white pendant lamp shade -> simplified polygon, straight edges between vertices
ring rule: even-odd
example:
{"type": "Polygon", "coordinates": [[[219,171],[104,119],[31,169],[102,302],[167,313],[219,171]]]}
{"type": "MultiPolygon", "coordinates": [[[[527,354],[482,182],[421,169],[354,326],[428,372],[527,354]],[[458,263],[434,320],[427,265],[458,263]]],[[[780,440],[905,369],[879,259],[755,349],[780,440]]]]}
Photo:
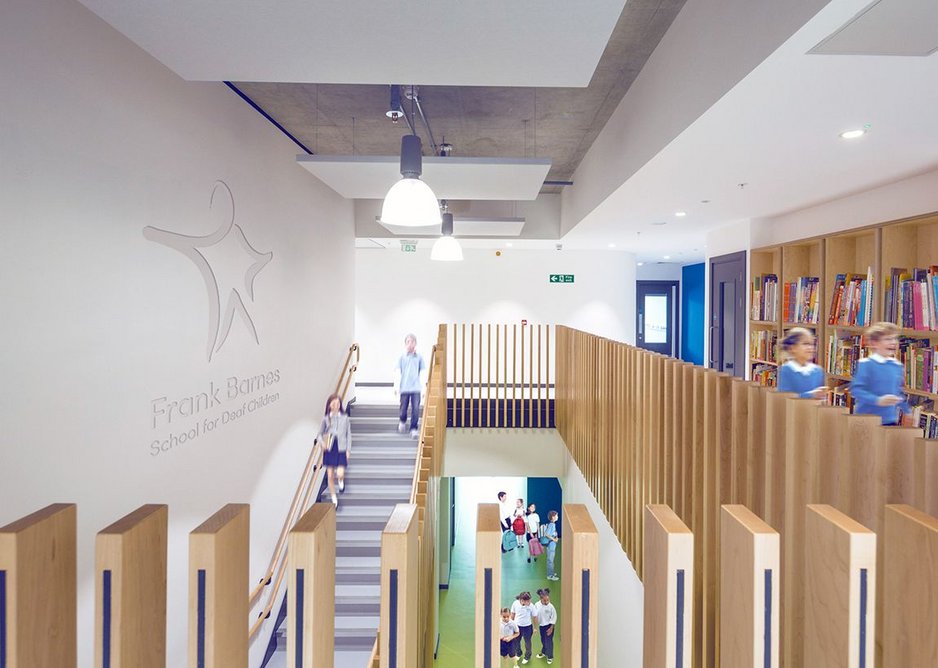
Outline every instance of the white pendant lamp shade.
{"type": "Polygon", "coordinates": [[[458,241],[452,236],[454,227],[454,219],[452,213],[447,212],[442,215],[442,237],[436,241],[431,252],[431,260],[440,261],[463,261],[463,255],[461,247],[458,241]]]}
{"type": "Polygon", "coordinates": [[[411,227],[419,227],[440,225],[442,220],[437,199],[430,187],[419,179],[422,169],[422,143],[417,135],[406,135],[402,137],[400,166],[403,178],[391,187],[384,200],[381,217],[384,224],[411,227]]]}
{"type": "Polygon", "coordinates": [[[440,261],[463,261],[463,253],[459,243],[453,236],[443,236],[435,242],[431,252],[431,260],[440,261]]]}
{"type": "Polygon", "coordinates": [[[435,195],[428,185],[419,179],[405,177],[393,185],[385,197],[381,214],[381,220],[384,224],[412,227],[420,227],[438,225],[442,224],[438,201],[435,195]]]}

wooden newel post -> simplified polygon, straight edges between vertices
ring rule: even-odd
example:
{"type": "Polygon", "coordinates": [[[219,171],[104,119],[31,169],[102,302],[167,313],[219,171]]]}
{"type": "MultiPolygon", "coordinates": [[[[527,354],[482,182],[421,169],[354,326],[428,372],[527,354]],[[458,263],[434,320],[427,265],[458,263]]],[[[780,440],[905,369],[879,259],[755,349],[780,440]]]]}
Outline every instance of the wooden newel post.
{"type": "Polygon", "coordinates": [[[287,663],[292,668],[332,668],[334,664],[335,610],[336,518],[335,507],[330,503],[316,503],[300,518],[289,533],[287,563],[288,582],[287,601],[287,663]]]}
{"type": "Polygon", "coordinates": [[[166,668],[166,628],[167,540],[168,506],[149,504],[143,506],[97,533],[95,548],[95,666],[111,668],[166,668]]]}
{"type": "Polygon", "coordinates": [[[562,566],[561,590],[562,594],[562,613],[560,617],[562,640],[562,665],[571,668],[596,668],[598,664],[598,625],[599,557],[598,532],[585,506],[581,504],[564,504],[562,521],[563,531],[561,536],[562,566]]]}
{"type": "Polygon", "coordinates": [[[499,667],[500,639],[501,564],[501,539],[502,535],[498,504],[479,504],[477,514],[476,539],[476,569],[475,664],[476,668],[495,668],[499,667]]]}
{"type": "Polygon", "coordinates": [[[855,668],[874,665],[875,647],[875,607],[874,602],[876,571],[876,534],[830,505],[808,505],[806,509],[805,536],[805,576],[803,581],[805,608],[804,665],[837,668],[855,668]]]}
{"type": "Polygon", "coordinates": [[[780,537],[778,533],[743,505],[723,505],[721,516],[721,620],[720,665],[726,668],[775,668],[779,666],[780,537]]]}
{"type": "Polygon", "coordinates": [[[694,549],[694,536],[688,528],[669,507],[662,505],[648,505],[645,509],[645,538],[644,543],[646,570],[645,574],[643,662],[644,668],[690,668],[692,655],[694,549]]]}
{"type": "Polygon", "coordinates": [[[381,592],[380,615],[380,668],[402,668],[419,665],[418,654],[418,637],[421,631],[418,625],[418,596],[419,566],[417,506],[413,504],[398,504],[393,511],[381,536],[381,592]]]}
{"type": "Polygon", "coordinates": [[[53,504],[0,528],[0,665],[4,668],[74,668],[77,664],[76,516],[77,510],[75,504],[53,504]]]}
{"type": "Polygon", "coordinates": [[[190,533],[189,548],[189,648],[188,655],[190,668],[247,668],[248,659],[249,541],[249,506],[245,504],[228,504],[190,533]]]}

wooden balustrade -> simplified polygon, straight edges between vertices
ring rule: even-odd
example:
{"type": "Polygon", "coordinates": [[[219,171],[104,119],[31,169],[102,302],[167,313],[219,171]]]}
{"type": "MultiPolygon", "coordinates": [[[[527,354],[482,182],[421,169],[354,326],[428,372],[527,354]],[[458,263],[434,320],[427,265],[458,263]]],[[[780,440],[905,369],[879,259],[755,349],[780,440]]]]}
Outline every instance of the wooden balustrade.
{"type": "Polygon", "coordinates": [[[938,665],[938,575],[938,519],[906,505],[890,505],[886,507],[884,520],[883,597],[882,613],[883,643],[883,668],[904,668],[938,665]]]}
{"type": "Polygon", "coordinates": [[[560,622],[562,643],[561,660],[562,665],[580,668],[597,668],[598,626],[597,620],[599,585],[599,549],[598,532],[586,507],[581,504],[564,504],[562,514],[561,567],[562,571],[561,584],[562,602],[560,614],[560,622]]]}
{"type": "Polygon", "coordinates": [[[803,588],[805,600],[804,647],[804,665],[837,668],[855,668],[874,665],[874,649],[875,607],[872,603],[876,576],[876,534],[830,505],[809,505],[806,510],[805,527],[805,568],[803,581],[798,583],[803,588]]]}
{"type": "Polygon", "coordinates": [[[778,533],[743,505],[723,505],[721,517],[721,622],[720,665],[724,668],[776,668],[779,664],[779,626],[780,541],[778,533]]]}
{"type": "Polygon", "coordinates": [[[166,505],[147,504],[141,507],[100,531],[95,542],[95,665],[110,668],[166,668],[167,595],[167,543],[168,509],[166,505]]]}
{"type": "Polygon", "coordinates": [[[694,557],[693,534],[669,506],[649,504],[645,509],[644,547],[646,564],[643,633],[643,668],[690,668],[692,641],[694,557]]]}
{"type": "Polygon", "coordinates": [[[77,664],[76,533],[77,510],[75,504],[53,504],[0,528],[0,665],[4,668],[74,668],[77,664]]]}
{"type": "Polygon", "coordinates": [[[228,504],[189,534],[189,634],[188,663],[191,668],[247,668],[248,659],[249,506],[245,504],[228,504]]]}
{"type": "MultiPolygon", "coordinates": [[[[780,665],[796,668],[806,664],[802,656],[807,601],[801,583],[807,575],[805,505],[826,502],[876,533],[883,534],[886,503],[912,504],[934,515],[938,510],[938,445],[922,438],[919,429],[880,426],[878,417],[848,415],[845,409],[824,406],[622,344],[560,326],[556,327],[556,421],[559,432],[640,578],[645,579],[649,565],[644,552],[646,504],[668,503],[694,535],[695,551],[693,666],[720,666],[721,628],[719,515],[722,504],[744,504],[779,534],[781,554],[780,602],[780,665]]],[[[883,596],[872,595],[874,618],[884,619],[883,596]]],[[[882,589],[886,580],[873,578],[868,585],[882,589]]],[[[883,624],[870,627],[872,633],[882,632],[883,624]]],[[[881,554],[889,540],[877,542],[881,554]]],[[[930,577],[938,580],[938,564],[930,577]]]]}
{"type": "Polygon", "coordinates": [[[380,668],[401,668],[419,665],[418,652],[418,638],[420,634],[418,619],[418,604],[419,560],[417,506],[413,504],[398,504],[393,511],[381,536],[381,592],[379,632],[380,668]]]}
{"type": "Polygon", "coordinates": [[[453,324],[448,339],[443,341],[446,350],[451,350],[448,383],[452,407],[449,424],[458,427],[551,427],[551,403],[554,374],[552,343],[555,328],[541,324],[453,324]]]}
{"type": "Polygon", "coordinates": [[[477,512],[476,537],[475,620],[475,668],[495,668],[499,666],[500,642],[501,558],[501,548],[502,532],[500,521],[498,504],[479,504],[477,512]]]}
{"type": "Polygon", "coordinates": [[[302,516],[289,533],[287,559],[287,622],[290,626],[287,635],[287,664],[299,668],[332,668],[334,663],[335,617],[336,509],[332,503],[316,503],[302,516]]]}

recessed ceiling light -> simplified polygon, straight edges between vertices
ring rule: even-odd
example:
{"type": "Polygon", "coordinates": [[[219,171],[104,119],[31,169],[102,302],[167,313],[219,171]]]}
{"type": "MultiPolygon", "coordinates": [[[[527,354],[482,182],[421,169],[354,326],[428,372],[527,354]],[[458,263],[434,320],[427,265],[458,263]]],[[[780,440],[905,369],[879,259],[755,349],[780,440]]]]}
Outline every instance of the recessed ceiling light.
{"type": "Polygon", "coordinates": [[[616,244],[615,243],[611,243],[607,245],[609,246],[607,247],[611,248],[615,248],[616,246],[616,244]]]}
{"type": "Polygon", "coordinates": [[[862,128],[858,129],[853,129],[842,132],[839,136],[843,139],[854,139],[858,138],[862,136],[867,133],[867,128],[862,128]]]}
{"type": "Polygon", "coordinates": [[[666,224],[666,221],[658,221],[656,222],[650,223],[655,226],[661,226],[666,224]]]}
{"type": "Polygon", "coordinates": [[[671,258],[670,257],[669,255],[665,255],[664,254],[663,259],[667,260],[671,258]]]}
{"type": "Polygon", "coordinates": [[[679,211],[675,213],[675,216],[679,217],[683,217],[687,215],[686,212],[682,211],[679,211]]]}
{"type": "Polygon", "coordinates": [[[506,247],[513,247],[513,246],[512,242],[506,242],[506,247]]]}
{"type": "Polygon", "coordinates": [[[637,266],[643,266],[644,264],[644,262],[639,262],[638,261],[637,266]]]}

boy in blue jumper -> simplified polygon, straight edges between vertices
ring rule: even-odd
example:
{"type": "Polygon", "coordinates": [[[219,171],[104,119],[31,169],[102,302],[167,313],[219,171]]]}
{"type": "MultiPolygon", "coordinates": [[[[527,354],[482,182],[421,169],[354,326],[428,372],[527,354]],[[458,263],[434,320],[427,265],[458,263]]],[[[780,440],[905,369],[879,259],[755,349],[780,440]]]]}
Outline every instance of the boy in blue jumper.
{"type": "Polygon", "coordinates": [[[900,423],[900,411],[903,416],[911,414],[912,410],[905,398],[904,389],[904,367],[895,357],[898,346],[898,328],[894,323],[880,322],[869,327],[865,333],[871,353],[868,357],[859,361],[850,389],[855,401],[854,413],[880,415],[883,425],[896,425],[900,423]]]}
{"type": "Polygon", "coordinates": [[[395,391],[400,393],[400,413],[399,432],[404,433],[407,428],[407,413],[409,404],[411,410],[410,427],[410,435],[416,439],[418,435],[418,423],[420,412],[421,382],[421,374],[426,367],[424,360],[416,351],[416,337],[412,334],[408,334],[405,338],[405,352],[400,358],[396,367],[397,381],[395,385],[395,391]]]}

